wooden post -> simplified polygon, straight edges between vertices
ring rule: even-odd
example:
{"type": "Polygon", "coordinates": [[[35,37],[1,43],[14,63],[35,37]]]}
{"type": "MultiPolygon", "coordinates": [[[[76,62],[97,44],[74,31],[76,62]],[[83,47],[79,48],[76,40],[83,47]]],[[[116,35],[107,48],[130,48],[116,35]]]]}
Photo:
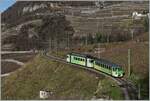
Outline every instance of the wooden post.
{"type": "Polygon", "coordinates": [[[131,56],[131,49],[128,49],[128,78],[130,76],[131,68],[131,58],[130,60],[131,56]]]}

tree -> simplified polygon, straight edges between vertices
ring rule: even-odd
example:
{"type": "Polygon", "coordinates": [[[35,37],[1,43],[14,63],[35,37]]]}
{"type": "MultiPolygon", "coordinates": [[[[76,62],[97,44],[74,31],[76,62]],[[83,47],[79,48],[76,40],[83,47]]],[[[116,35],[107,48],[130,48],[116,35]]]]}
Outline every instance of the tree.
{"type": "MultiPolygon", "coordinates": [[[[60,41],[65,39],[67,42],[68,40],[68,34],[69,36],[70,37],[72,36],[74,31],[72,27],[70,25],[69,21],[66,20],[64,15],[62,14],[56,13],[51,14],[53,15],[48,15],[43,18],[42,21],[42,26],[40,28],[38,34],[39,32],[39,36],[41,39],[41,43],[43,43],[43,46],[46,46],[42,48],[48,48],[50,44],[49,41],[50,40],[52,44],[53,42],[53,46],[55,46],[55,48],[59,47],[59,44],[57,44],[62,42],[60,41]],[[49,44],[44,44],[47,42],[49,44]]],[[[69,38],[70,39],[72,38],[69,38]]]]}
{"type": "Polygon", "coordinates": [[[102,38],[102,37],[101,33],[96,33],[96,37],[94,38],[96,38],[96,42],[100,42],[102,38]]]}
{"type": "Polygon", "coordinates": [[[149,20],[148,16],[144,18],[144,20],[143,24],[145,28],[145,32],[148,32],[149,30],[149,20]]]}
{"type": "Polygon", "coordinates": [[[90,44],[93,44],[94,42],[94,40],[91,34],[88,34],[87,38],[87,42],[90,44]]]}
{"type": "Polygon", "coordinates": [[[28,32],[28,27],[29,26],[25,25],[21,27],[23,28],[20,29],[19,36],[17,38],[16,44],[14,45],[16,45],[16,49],[19,50],[28,50],[30,48],[29,45],[28,32]]]}

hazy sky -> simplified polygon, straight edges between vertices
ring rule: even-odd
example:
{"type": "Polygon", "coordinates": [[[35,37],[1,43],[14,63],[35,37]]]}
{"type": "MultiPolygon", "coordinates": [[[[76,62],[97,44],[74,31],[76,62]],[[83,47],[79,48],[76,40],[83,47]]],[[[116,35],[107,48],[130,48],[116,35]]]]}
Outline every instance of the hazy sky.
{"type": "Polygon", "coordinates": [[[16,2],[16,0],[0,0],[0,12],[6,11],[5,10],[16,2]]]}

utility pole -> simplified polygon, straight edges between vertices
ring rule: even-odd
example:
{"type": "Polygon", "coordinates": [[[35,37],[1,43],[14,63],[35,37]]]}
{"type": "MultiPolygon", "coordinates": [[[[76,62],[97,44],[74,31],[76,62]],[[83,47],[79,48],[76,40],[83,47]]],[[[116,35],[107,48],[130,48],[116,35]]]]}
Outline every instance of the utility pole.
{"type": "Polygon", "coordinates": [[[97,32],[99,32],[99,21],[98,19],[97,28],[97,32]]]}
{"type": "MultiPolygon", "coordinates": [[[[110,36],[112,33],[112,21],[110,25],[111,29],[110,27],[110,32],[107,37],[108,39],[107,40],[108,44],[110,40],[110,36]]],[[[113,11],[111,6],[111,15],[113,19],[113,11]]]]}
{"type": "MultiPolygon", "coordinates": [[[[98,57],[100,60],[100,42],[98,42],[98,57]]],[[[99,21],[98,19],[97,28],[97,33],[100,34],[99,31],[99,21]]],[[[103,28],[103,22],[101,23],[102,25],[102,30],[103,28]]]]}
{"type": "Polygon", "coordinates": [[[69,33],[67,32],[68,39],[67,44],[68,42],[68,49],[70,49],[69,44],[70,40],[69,37],[69,33]]]}
{"type": "Polygon", "coordinates": [[[134,29],[131,29],[131,35],[133,41],[134,33],[134,29]]]}
{"type": "Polygon", "coordinates": [[[138,98],[140,101],[141,97],[141,88],[140,90],[141,86],[140,88],[140,82],[138,85],[138,98]]]}
{"type": "Polygon", "coordinates": [[[86,47],[88,43],[87,40],[87,33],[86,35],[86,47]]]}
{"type": "Polygon", "coordinates": [[[103,28],[104,22],[103,21],[105,20],[103,20],[101,23],[101,28],[102,26],[101,30],[102,34],[104,30],[103,31],[104,26],[103,28]]]}
{"type": "Polygon", "coordinates": [[[131,49],[128,49],[128,78],[130,76],[131,72],[131,49]]]}
{"type": "Polygon", "coordinates": [[[98,43],[98,56],[100,60],[100,43],[98,43]]]}

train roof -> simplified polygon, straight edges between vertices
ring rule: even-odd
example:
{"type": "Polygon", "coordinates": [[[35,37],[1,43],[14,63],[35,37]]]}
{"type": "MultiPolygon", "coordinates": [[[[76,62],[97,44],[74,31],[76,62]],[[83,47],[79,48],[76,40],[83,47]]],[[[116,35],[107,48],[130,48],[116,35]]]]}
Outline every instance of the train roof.
{"type": "Polygon", "coordinates": [[[99,63],[103,63],[108,65],[112,67],[117,67],[117,68],[121,67],[121,66],[111,62],[104,59],[96,59],[95,61],[99,63]]]}
{"type": "Polygon", "coordinates": [[[71,53],[68,54],[73,55],[74,55],[87,58],[91,58],[93,57],[87,54],[84,54],[71,52],[71,53]]]}
{"type": "Polygon", "coordinates": [[[90,58],[95,59],[96,62],[101,63],[108,64],[109,66],[116,67],[121,67],[121,66],[111,62],[107,60],[101,58],[101,59],[91,56],[87,54],[84,54],[71,52],[71,53],[68,54],[73,55],[74,55],[86,58],[90,58]]]}

